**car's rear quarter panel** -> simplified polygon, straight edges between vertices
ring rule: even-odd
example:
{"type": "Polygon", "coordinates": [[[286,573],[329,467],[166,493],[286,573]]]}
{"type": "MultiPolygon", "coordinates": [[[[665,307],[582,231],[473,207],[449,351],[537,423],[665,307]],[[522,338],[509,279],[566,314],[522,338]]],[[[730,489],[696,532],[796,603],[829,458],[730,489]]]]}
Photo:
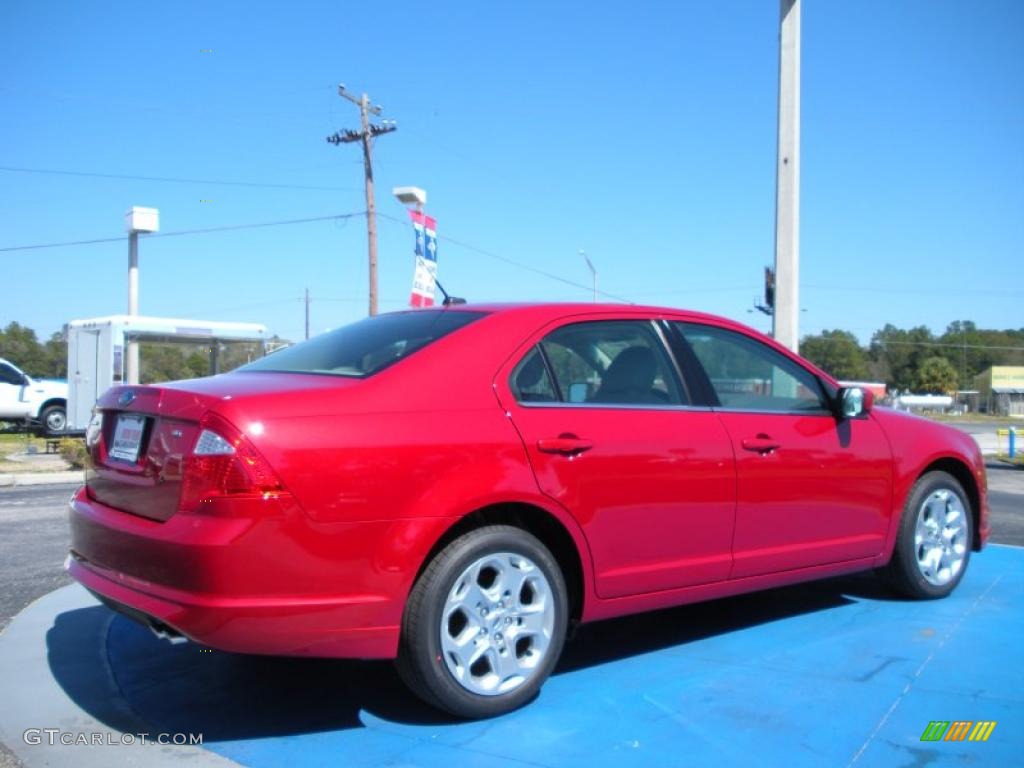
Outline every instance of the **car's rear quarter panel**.
{"type": "MultiPolygon", "coordinates": [[[[363,382],[327,376],[314,377],[339,383],[335,391],[326,383],[299,401],[270,396],[224,400],[219,412],[243,430],[276,472],[302,512],[303,524],[277,530],[282,560],[295,563],[295,570],[316,575],[316,588],[322,592],[361,583],[375,584],[377,592],[388,594],[387,606],[381,606],[383,619],[399,623],[406,595],[432,547],[461,517],[488,506],[513,502],[544,507],[562,521],[585,556],[586,547],[579,529],[539,491],[520,438],[493,392],[492,377],[519,337],[519,325],[498,315],[480,320],[363,382]],[[260,426],[255,435],[248,427],[257,421],[260,426]]],[[[294,378],[285,374],[246,374],[252,376],[294,378]]]]}

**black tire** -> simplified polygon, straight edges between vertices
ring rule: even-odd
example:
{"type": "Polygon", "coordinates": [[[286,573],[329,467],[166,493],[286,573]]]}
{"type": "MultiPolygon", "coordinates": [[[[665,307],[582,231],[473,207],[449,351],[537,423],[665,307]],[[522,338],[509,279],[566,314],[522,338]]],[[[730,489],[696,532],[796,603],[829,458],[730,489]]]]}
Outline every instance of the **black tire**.
{"type": "MultiPolygon", "coordinates": [[[[534,697],[557,663],[565,641],[569,611],[568,596],[562,572],[548,549],[530,533],[512,526],[494,525],[473,530],[457,538],[433,558],[416,583],[406,604],[396,665],[400,676],[413,692],[429,704],[457,716],[472,719],[496,716],[518,708],[534,697]],[[467,682],[461,683],[451,667],[458,662],[454,656],[447,658],[442,647],[442,632],[450,627],[452,619],[442,626],[442,618],[450,596],[457,595],[456,585],[465,586],[471,569],[482,559],[506,554],[523,559],[542,574],[531,577],[542,587],[544,609],[534,614],[546,614],[549,596],[554,613],[550,634],[543,633],[546,646],[523,681],[509,691],[484,695],[469,689],[476,678],[470,674],[477,664],[467,664],[464,672],[467,682]]],[[[490,629],[484,628],[488,621],[507,621],[504,603],[488,618],[472,617],[486,636],[476,640],[474,627],[467,629],[474,645],[491,645],[490,629]]],[[[530,640],[523,638],[517,641],[514,626],[506,631],[510,640],[504,651],[520,657],[520,642],[526,643],[523,658],[527,658],[530,640]]],[[[524,580],[520,592],[530,601],[529,585],[524,580]]],[[[478,578],[473,589],[484,586],[478,578]]],[[[521,605],[521,595],[516,597],[515,605],[521,605]]]]}
{"type": "Polygon", "coordinates": [[[898,593],[911,599],[933,599],[945,597],[953,591],[960,582],[967,568],[973,543],[974,523],[971,505],[959,481],[946,472],[932,471],[921,476],[912,488],[902,512],[893,554],[889,563],[879,570],[879,574],[898,593]],[[923,547],[919,549],[916,539],[919,517],[924,513],[924,503],[935,495],[948,493],[950,501],[944,509],[949,510],[951,504],[955,510],[957,501],[962,512],[963,528],[956,536],[957,544],[963,548],[962,560],[955,573],[949,573],[948,578],[939,583],[935,583],[935,578],[929,578],[920,562],[919,554],[927,550],[923,547]]]}
{"type": "Polygon", "coordinates": [[[65,433],[67,425],[65,405],[51,405],[44,409],[40,415],[39,419],[43,434],[47,436],[55,436],[65,433]]]}

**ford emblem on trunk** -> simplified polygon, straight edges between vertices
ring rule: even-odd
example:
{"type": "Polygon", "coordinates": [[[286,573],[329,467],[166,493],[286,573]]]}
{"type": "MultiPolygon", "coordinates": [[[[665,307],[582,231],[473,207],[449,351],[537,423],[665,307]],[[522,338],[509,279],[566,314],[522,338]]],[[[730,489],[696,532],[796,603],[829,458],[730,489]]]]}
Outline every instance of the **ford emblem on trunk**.
{"type": "Polygon", "coordinates": [[[126,406],[132,403],[136,396],[134,392],[129,390],[122,393],[119,398],[118,402],[120,406],[126,406]]]}

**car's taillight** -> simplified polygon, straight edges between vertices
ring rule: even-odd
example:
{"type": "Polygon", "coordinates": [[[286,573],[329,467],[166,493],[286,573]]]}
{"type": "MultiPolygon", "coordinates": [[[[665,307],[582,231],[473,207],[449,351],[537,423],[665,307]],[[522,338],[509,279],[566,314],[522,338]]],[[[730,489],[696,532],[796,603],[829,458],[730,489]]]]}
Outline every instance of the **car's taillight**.
{"type": "Polygon", "coordinates": [[[225,496],[275,495],[283,490],[281,482],[265,459],[260,455],[245,436],[222,420],[218,419],[203,426],[192,452],[184,459],[179,509],[193,511],[203,504],[225,496]]]}

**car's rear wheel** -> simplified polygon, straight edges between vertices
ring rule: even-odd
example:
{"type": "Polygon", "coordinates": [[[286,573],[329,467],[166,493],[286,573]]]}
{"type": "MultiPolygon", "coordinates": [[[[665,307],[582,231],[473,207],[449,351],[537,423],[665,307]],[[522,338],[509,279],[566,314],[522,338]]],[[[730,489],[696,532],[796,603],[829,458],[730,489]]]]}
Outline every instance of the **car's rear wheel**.
{"type": "Polygon", "coordinates": [[[971,508],[961,484],[947,472],[933,471],[920,477],[908,497],[902,516],[892,559],[882,574],[897,592],[912,598],[927,599],[944,597],[953,591],[962,579],[969,561],[973,534],[971,508]]]}
{"type": "Polygon", "coordinates": [[[65,407],[61,405],[53,405],[44,409],[40,417],[44,433],[48,436],[54,436],[64,432],[67,425],[66,412],[65,407]]]}
{"type": "Polygon", "coordinates": [[[408,687],[427,702],[460,717],[476,718],[493,716],[513,710],[530,700],[549,676],[561,652],[565,638],[569,608],[566,587],[560,568],[545,545],[526,531],[510,526],[489,526],[468,532],[445,547],[430,563],[414,587],[405,610],[397,667],[408,687]]]}

